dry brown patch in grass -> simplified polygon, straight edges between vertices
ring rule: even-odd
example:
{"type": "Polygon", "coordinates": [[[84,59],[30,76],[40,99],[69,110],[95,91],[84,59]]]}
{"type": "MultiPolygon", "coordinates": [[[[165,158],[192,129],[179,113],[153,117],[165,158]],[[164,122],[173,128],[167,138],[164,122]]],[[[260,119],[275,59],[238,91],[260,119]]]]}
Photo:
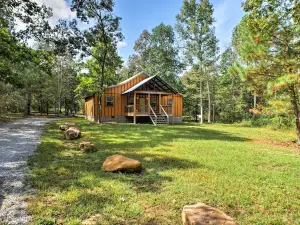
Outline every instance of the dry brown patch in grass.
{"type": "Polygon", "coordinates": [[[300,149],[300,145],[299,145],[294,141],[290,140],[284,141],[278,141],[262,139],[255,139],[250,141],[254,141],[255,143],[264,144],[273,147],[279,147],[287,149],[296,150],[294,151],[299,151],[300,149]]]}
{"type": "Polygon", "coordinates": [[[144,206],[144,220],[143,224],[146,225],[155,225],[170,224],[174,224],[174,221],[170,220],[166,214],[166,209],[167,209],[171,206],[165,205],[156,205],[154,206],[146,204],[144,206]]]}

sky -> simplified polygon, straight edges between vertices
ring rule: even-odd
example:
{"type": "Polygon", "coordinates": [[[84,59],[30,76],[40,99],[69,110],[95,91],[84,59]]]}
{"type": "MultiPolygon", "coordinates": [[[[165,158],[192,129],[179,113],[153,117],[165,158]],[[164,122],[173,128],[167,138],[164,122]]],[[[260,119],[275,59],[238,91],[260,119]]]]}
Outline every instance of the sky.
{"type": "MultiPolygon", "coordinates": [[[[174,26],[176,22],[176,16],[180,11],[183,0],[115,0],[115,6],[114,11],[115,15],[122,17],[121,26],[123,34],[125,38],[124,41],[118,44],[118,52],[125,62],[127,61],[128,57],[134,52],[133,48],[135,41],[144,29],[151,31],[153,28],[161,23],[174,26]]],[[[233,28],[238,24],[244,14],[241,5],[242,0],[211,0],[214,7],[214,17],[216,21],[215,25],[216,29],[216,35],[219,40],[220,53],[229,45],[233,28]]],[[[37,2],[42,2],[46,5],[53,8],[53,17],[50,22],[54,24],[59,19],[71,19],[75,17],[75,13],[70,10],[69,6],[71,0],[34,0],[37,2]]]]}

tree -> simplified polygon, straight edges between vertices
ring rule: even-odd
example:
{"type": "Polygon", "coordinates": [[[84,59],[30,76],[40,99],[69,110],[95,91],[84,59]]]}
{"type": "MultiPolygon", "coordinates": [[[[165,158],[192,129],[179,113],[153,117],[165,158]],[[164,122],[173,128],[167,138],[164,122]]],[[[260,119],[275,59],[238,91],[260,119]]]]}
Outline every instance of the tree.
{"type": "Polygon", "coordinates": [[[92,19],[96,23],[82,33],[78,28],[75,29],[75,22],[73,22],[73,29],[76,37],[72,39],[72,42],[76,43],[80,42],[81,50],[85,56],[90,56],[96,60],[99,66],[97,81],[99,89],[98,90],[98,122],[101,122],[102,112],[102,97],[106,81],[105,78],[105,73],[110,72],[108,68],[112,66],[116,61],[120,62],[120,60],[116,60],[116,55],[117,43],[124,39],[119,27],[121,18],[114,15],[113,10],[114,4],[113,0],[72,0],[72,10],[77,11],[77,17],[83,22],[87,22],[92,19]]]}
{"type": "Polygon", "coordinates": [[[159,76],[174,87],[178,89],[180,85],[179,83],[178,74],[183,70],[183,65],[180,61],[179,56],[179,51],[176,45],[175,40],[175,34],[172,27],[173,26],[161,24],[152,29],[152,31],[144,30],[138,39],[136,40],[134,48],[135,52],[128,60],[128,66],[125,70],[129,76],[140,71],[144,71],[150,74],[159,76]]]}
{"type": "Polygon", "coordinates": [[[199,110],[202,117],[201,122],[203,122],[203,82],[205,82],[208,101],[208,122],[211,122],[211,98],[212,100],[211,86],[212,76],[211,72],[215,71],[214,67],[217,60],[218,47],[213,24],[214,22],[212,4],[207,0],[202,0],[198,3],[194,0],[184,0],[181,10],[177,17],[176,29],[184,44],[184,54],[185,58],[191,67],[193,67],[193,72],[191,78],[197,84],[199,104],[199,110]]]}
{"type": "MultiPolygon", "coordinates": [[[[234,39],[234,46],[240,57],[241,63],[235,67],[236,72],[243,75],[244,79],[261,95],[267,96],[282,95],[288,96],[295,117],[298,139],[300,143],[300,109],[298,92],[299,92],[300,41],[299,37],[300,25],[300,14],[299,16],[300,3],[293,0],[287,0],[283,1],[279,0],[270,1],[266,0],[247,0],[243,6],[246,14],[236,29],[234,39]]],[[[287,113],[289,107],[286,106],[287,113]]]]}
{"type": "Polygon", "coordinates": [[[246,85],[241,79],[238,75],[234,75],[229,72],[233,65],[237,62],[237,55],[232,48],[233,47],[229,47],[221,54],[221,58],[219,70],[220,76],[217,83],[216,100],[219,115],[221,122],[236,122],[240,121],[245,118],[246,110],[248,105],[247,101],[247,97],[249,96],[246,85]]]}
{"type": "MultiPolygon", "coordinates": [[[[95,58],[93,58],[84,63],[81,67],[81,69],[87,71],[82,73],[78,74],[79,84],[76,89],[76,92],[82,97],[93,95],[94,93],[98,93],[99,89],[101,89],[99,81],[99,74],[101,74],[101,67],[98,62],[95,58]]],[[[110,51],[108,57],[110,57],[109,62],[110,60],[110,64],[106,66],[106,71],[104,75],[105,77],[104,76],[105,83],[103,84],[103,88],[105,88],[114,84],[116,84],[117,78],[116,80],[116,75],[115,71],[117,71],[120,67],[122,63],[121,59],[118,55],[116,49],[114,51],[110,51]]],[[[100,50],[97,48],[95,48],[91,51],[95,51],[94,54],[99,54],[95,52],[100,50]]]]}

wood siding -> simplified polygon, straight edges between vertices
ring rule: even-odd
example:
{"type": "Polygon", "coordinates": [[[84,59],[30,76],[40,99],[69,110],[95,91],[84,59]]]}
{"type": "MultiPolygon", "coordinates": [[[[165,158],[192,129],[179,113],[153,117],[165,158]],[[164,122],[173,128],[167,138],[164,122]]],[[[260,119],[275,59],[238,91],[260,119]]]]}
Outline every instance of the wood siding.
{"type": "Polygon", "coordinates": [[[86,98],[85,101],[85,115],[88,116],[94,116],[95,107],[94,104],[94,97],[88,97],[90,98],[86,98]]]}
{"type": "MultiPolygon", "coordinates": [[[[139,75],[123,84],[121,84],[105,89],[104,95],[102,98],[102,116],[125,116],[125,105],[127,105],[127,95],[122,95],[123,91],[124,92],[138,83],[147,78],[147,75],[139,75]],[[114,96],[114,106],[106,106],[106,96],[114,96]]],[[[85,99],[85,116],[98,116],[98,96],[93,97],[85,99]],[[91,106],[93,103],[95,107],[91,108],[91,106]],[[94,110],[94,115],[92,111],[92,110],[94,110]],[[93,101],[91,101],[94,100],[94,104],[93,101]]],[[[174,116],[182,116],[182,97],[179,93],[173,96],[174,100],[174,116]]],[[[172,98],[172,95],[168,96],[162,96],[162,105],[167,105],[168,98],[172,98]]]]}
{"type": "MultiPolygon", "coordinates": [[[[183,95],[178,94],[174,94],[173,97],[174,111],[174,115],[172,116],[182,116],[183,105],[182,96],[183,95]]],[[[172,95],[167,95],[169,96],[162,96],[162,100],[161,104],[164,105],[168,105],[168,99],[172,99],[172,95]]]]}

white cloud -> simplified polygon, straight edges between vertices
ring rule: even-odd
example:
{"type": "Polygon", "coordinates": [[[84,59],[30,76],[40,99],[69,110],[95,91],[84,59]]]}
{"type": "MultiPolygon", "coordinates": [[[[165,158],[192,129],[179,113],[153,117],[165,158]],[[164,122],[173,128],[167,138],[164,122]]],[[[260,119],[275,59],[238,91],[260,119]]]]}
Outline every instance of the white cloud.
{"type": "Polygon", "coordinates": [[[66,20],[71,19],[76,17],[76,13],[71,11],[71,10],[66,1],[64,0],[33,0],[36,2],[41,5],[42,4],[46,5],[48,7],[52,8],[53,15],[50,20],[50,24],[53,25],[55,25],[59,19],[64,19],[66,20]]]}
{"type": "Polygon", "coordinates": [[[219,40],[219,44],[221,52],[223,52],[228,45],[230,44],[232,35],[232,32],[234,28],[239,22],[244,14],[244,13],[241,7],[242,1],[243,0],[224,0],[214,5],[214,16],[216,20],[216,25],[215,23],[216,31],[216,35],[219,40]]]}
{"type": "Polygon", "coordinates": [[[119,49],[124,47],[128,45],[127,44],[125,41],[120,41],[122,42],[118,42],[117,47],[119,49]]]}

